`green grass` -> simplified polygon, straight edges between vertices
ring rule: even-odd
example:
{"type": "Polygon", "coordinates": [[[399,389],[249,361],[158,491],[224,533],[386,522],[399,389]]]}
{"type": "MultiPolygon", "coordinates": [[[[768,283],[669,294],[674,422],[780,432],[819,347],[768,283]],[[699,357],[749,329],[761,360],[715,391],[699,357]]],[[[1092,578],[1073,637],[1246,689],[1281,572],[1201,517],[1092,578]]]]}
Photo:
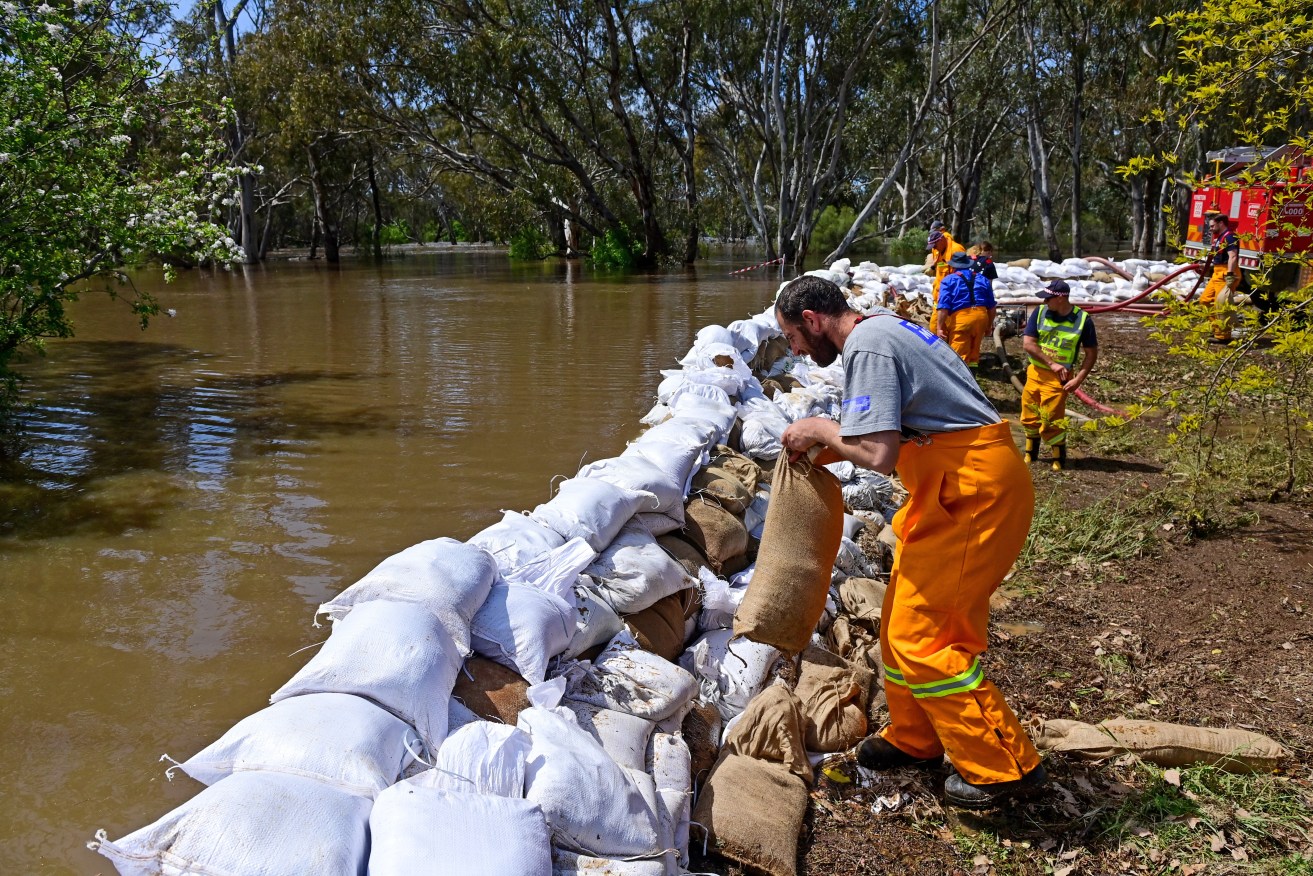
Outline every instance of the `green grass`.
{"type": "Polygon", "coordinates": [[[1156,541],[1155,529],[1166,520],[1159,497],[1153,494],[1135,499],[1112,495],[1080,508],[1072,508],[1069,488],[1065,484],[1056,486],[1037,503],[1028,537],[1016,565],[1015,586],[1024,591],[1045,588],[1053,583],[1054,576],[1068,570],[1084,574],[1105,563],[1141,556],[1151,550],[1156,541]]]}

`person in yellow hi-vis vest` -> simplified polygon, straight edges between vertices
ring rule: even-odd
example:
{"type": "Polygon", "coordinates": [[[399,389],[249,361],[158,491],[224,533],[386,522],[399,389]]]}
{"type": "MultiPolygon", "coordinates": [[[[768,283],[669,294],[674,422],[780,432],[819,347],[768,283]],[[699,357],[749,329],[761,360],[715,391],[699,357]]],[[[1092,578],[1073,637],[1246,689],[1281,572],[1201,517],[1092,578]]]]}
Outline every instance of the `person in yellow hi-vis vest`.
{"type": "Polygon", "coordinates": [[[950,233],[945,229],[942,221],[935,220],[930,227],[927,243],[927,251],[926,272],[933,274],[932,306],[938,308],[940,287],[944,278],[951,271],[950,260],[955,253],[966,253],[965,247],[954,240],[950,233]]]}
{"type": "Polygon", "coordinates": [[[857,762],[871,769],[939,768],[946,754],[955,770],[943,784],[947,802],[965,808],[988,808],[1010,798],[1041,791],[1048,779],[1032,742],[997,688],[986,677],[979,658],[987,646],[990,597],[1016,561],[1029,530],[1034,506],[1034,487],[1009,430],[961,360],[942,338],[882,307],[868,318],[851,309],[838,285],[819,277],[803,276],[786,285],[776,300],[775,315],[794,353],[828,366],[843,354],[844,390],[839,422],[824,417],[800,418],[783,432],[781,443],[794,458],[821,444],[818,464],[844,460],[887,475],[896,469],[910,497],[892,521],[899,542],[881,614],[880,634],[889,725],[858,745],[857,762]]]}
{"type": "Polygon", "coordinates": [[[1030,360],[1021,405],[1021,421],[1026,438],[1025,461],[1029,463],[1038,459],[1041,441],[1053,448],[1055,456],[1052,469],[1059,472],[1066,466],[1066,397],[1084,382],[1097,360],[1097,337],[1092,316],[1070,302],[1070,288],[1064,280],[1054,280],[1038,295],[1044,302],[1030,314],[1024,333],[1023,347],[1030,360]]]}
{"type": "Polygon", "coordinates": [[[1216,310],[1212,323],[1213,340],[1217,343],[1229,343],[1232,339],[1232,326],[1234,318],[1231,307],[1232,297],[1238,287],[1240,278],[1239,255],[1240,245],[1238,237],[1230,228],[1229,218],[1224,214],[1213,214],[1209,219],[1212,243],[1209,253],[1209,262],[1212,266],[1212,274],[1200,298],[1200,303],[1216,310]]]}

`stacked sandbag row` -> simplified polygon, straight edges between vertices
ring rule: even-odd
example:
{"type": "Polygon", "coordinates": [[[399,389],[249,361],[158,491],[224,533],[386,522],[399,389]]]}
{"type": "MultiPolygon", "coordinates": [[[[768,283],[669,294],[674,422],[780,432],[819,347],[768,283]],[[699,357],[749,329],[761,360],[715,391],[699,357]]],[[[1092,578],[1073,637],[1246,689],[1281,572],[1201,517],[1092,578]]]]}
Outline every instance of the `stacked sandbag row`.
{"type": "MultiPolygon", "coordinates": [[[[813,563],[806,628],[777,643],[745,626],[744,597],[782,587],[788,577],[757,556],[772,514],[772,491],[791,478],[791,466],[760,467],[779,456],[779,435],[792,419],[837,411],[841,373],[788,356],[770,309],[751,319],[703,330],[678,371],[666,372],[647,430],[618,457],[589,464],[531,513],[511,512],[464,544],[445,538],[422,543],[389,558],[321,609],[334,628],[318,654],[272,697],[271,707],[250,717],[179,767],[211,787],[148,827],[112,843],[101,834],[93,845],[124,873],[201,872],[241,874],[319,872],[412,872],[442,860],[445,873],[676,873],[686,864],[694,776],[711,775],[729,723],[765,692],[775,696],[776,669],[803,644],[797,750],[838,750],[861,738],[871,677],[868,664],[845,662],[871,645],[836,615],[835,583],[871,568],[853,542],[856,520],[823,523],[832,534],[813,563]],[[827,653],[814,630],[845,631],[827,653]]],[[[886,483],[861,481],[857,472],[842,472],[876,516],[892,494],[886,483]]],[[[803,479],[829,478],[832,501],[841,501],[839,483],[823,469],[808,469],[803,479]]],[[[745,742],[739,754],[762,762],[745,742]]]]}
{"type": "MultiPolygon", "coordinates": [[[[1073,302],[1079,304],[1108,304],[1128,300],[1181,267],[1162,260],[1129,259],[1108,265],[1080,258],[1070,258],[1061,262],[1033,259],[1022,259],[996,266],[998,277],[994,282],[994,294],[999,305],[1035,301],[1036,294],[1052,279],[1064,279],[1069,285],[1073,302]]],[[[924,265],[880,266],[868,261],[853,267],[848,259],[842,259],[824,269],[807,273],[832,280],[850,291],[856,307],[866,313],[875,306],[895,308],[912,307],[915,314],[918,305],[929,315],[933,278],[926,274],[924,265]]],[[[1181,299],[1195,286],[1196,274],[1187,272],[1164,287],[1169,294],[1181,299]]]]}

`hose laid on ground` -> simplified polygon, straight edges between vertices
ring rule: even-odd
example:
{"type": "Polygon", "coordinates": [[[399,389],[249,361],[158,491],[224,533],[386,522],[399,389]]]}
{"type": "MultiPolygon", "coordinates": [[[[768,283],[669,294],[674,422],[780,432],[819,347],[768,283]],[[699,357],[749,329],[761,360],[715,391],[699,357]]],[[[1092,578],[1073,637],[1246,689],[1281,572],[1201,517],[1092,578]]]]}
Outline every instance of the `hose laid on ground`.
{"type": "MultiPolygon", "coordinates": [[[[1019,393],[1024,393],[1024,385],[1011,369],[1001,329],[1001,324],[996,321],[993,335],[1001,363],[1005,373],[1019,393]]],[[[1097,402],[1078,388],[1075,393],[1078,399],[1092,408],[1104,413],[1121,414],[1117,410],[1104,406],[1097,402]]],[[[1075,412],[1067,411],[1068,418],[1077,423],[1088,422],[1091,418],[1075,412]]]]}
{"type": "Polygon", "coordinates": [[[1084,259],[1089,262],[1097,263],[1105,267],[1111,272],[1128,280],[1134,280],[1133,276],[1123,268],[1119,266],[1110,260],[1099,256],[1089,256],[1084,259]]]}
{"type": "MultiPolygon", "coordinates": [[[[1181,267],[1169,274],[1161,280],[1149,286],[1145,290],[1126,300],[1107,305],[1083,307],[1088,313],[1112,312],[1135,304],[1184,273],[1191,271],[1202,271],[1202,266],[1197,264],[1188,264],[1181,267]]],[[[1188,297],[1183,300],[1187,301],[1195,295],[1193,289],[1188,297]]]]}

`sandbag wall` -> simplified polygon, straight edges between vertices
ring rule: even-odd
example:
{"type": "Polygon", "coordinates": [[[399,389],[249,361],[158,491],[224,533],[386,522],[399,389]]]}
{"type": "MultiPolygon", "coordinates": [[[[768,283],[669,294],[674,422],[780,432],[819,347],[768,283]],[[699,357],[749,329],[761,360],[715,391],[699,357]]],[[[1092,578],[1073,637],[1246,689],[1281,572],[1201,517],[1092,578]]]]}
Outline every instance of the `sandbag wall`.
{"type": "Polygon", "coordinates": [[[316,655],[257,712],[169,772],[180,771],[206,785],[194,798],[145,828],[112,842],[102,831],[91,845],[125,874],[201,872],[242,876],[315,873],[573,874],[671,874],[686,868],[691,821],[699,822],[722,852],[772,873],[790,873],[813,763],[821,753],[849,748],[866,733],[878,663],[876,636],[887,555],[864,553],[854,540],[864,523],[882,528],[900,501],[896,484],[847,464],[804,475],[834,483],[834,496],[863,519],[838,511],[835,568],[820,573],[820,618],[803,631],[798,655],[734,633],[735,615],[752,585],[785,426],[802,416],[837,415],[843,374],[790,356],[770,308],[753,318],[703,329],[678,369],[664,372],[645,430],[620,456],[587,464],[547,502],[525,513],[512,512],[465,542],[436,537],[390,557],[318,610],[333,630],[316,655]]]}

